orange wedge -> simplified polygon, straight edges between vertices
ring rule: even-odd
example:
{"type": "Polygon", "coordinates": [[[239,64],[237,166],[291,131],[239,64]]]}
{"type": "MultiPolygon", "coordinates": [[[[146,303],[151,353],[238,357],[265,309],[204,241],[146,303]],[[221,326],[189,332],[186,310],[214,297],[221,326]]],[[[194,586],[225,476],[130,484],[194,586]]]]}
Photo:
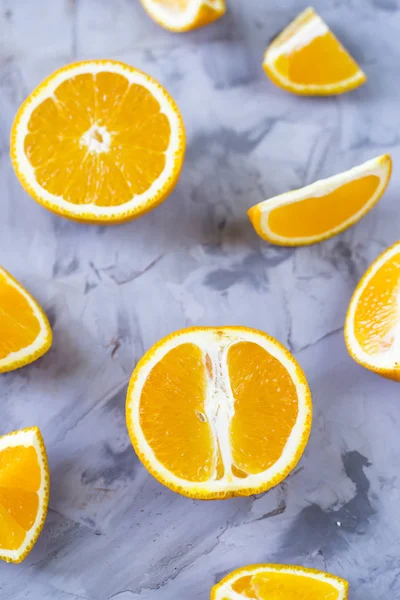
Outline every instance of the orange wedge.
{"type": "Polygon", "coordinates": [[[19,563],[26,557],[37,540],[42,529],[47,514],[50,478],[46,452],[43,440],[38,427],[25,429],[0,437],[0,559],[8,562],[19,563]]]}
{"type": "Polygon", "coordinates": [[[225,14],[226,10],[225,0],[141,0],[142,5],[151,17],[161,26],[171,31],[182,32],[192,30],[210,24],[225,14]]]}
{"type": "Polygon", "coordinates": [[[367,81],[366,75],[329,29],[325,23],[313,8],[308,8],[293,21],[271,44],[267,49],[264,58],[263,66],[266,73],[275,84],[287,91],[303,95],[334,95],[343,93],[358,87],[367,81]]]}
{"type": "Polygon", "coordinates": [[[131,440],[138,456],[147,468],[158,480],[171,489],[192,498],[208,499],[250,495],[264,491],[281,482],[295,466],[301,457],[310,433],[312,408],[310,392],[304,375],[293,356],[278,342],[264,333],[243,327],[199,328],[180,330],[161,340],[139,362],[130,381],[127,397],[127,424],[131,440]]]}
{"type": "Polygon", "coordinates": [[[399,241],[378,257],[363,276],[354,293],[348,309],[345,325],[345,338],[348,351],[355,361],[367,368],[393,380],[400,381],[400,245],[399,241]]]}
{"type": "Polygon", "coordinates": [[[0,267],[0,373],[10,371],[23,366],[32,362],[44,354],[50,348],[52,341],[52,333],[48,320],[39,305],[34,299],[6,270],[0,267]]]}
{"type": "Polygon", "coordinates": [[[123,63],[109,60],[94,60],[69,65],[57,71],[43,82],[25,101],[16,116],[11,132],[11,157],[15,171],[24,189],[43,206],[60,215],[79,221],[98,223],[116,223],[126,221],[139,216],[161,203],[173,189],[178,179],[184,158],[185,142],[184,127],[180,113],[175,103],[163,87],[149,76],[123,63]]]}
{"type": "Polygon", "coordinates": [[[309,245],[331,237],[343,231],[361,219],[381,198],[389,182],[392,169],[391,157],[387,154],[371,160],[346,172],[312,184],[304,188],[286,193],[262,202],[252,207],[248,212],[248,216],[259,236],[274,244],[288,246],[309,245]]]}
{"type": "Polygon", "coordinates": [[[347,600],[348,596],[348,583],[344,580],[335,576],[317,570],[287,565],[262,564],[254,565],[238,569],[227,576],[218,584],[212,588],[211,600],[243,600],[247,599],[258,600],[347,600]]]}

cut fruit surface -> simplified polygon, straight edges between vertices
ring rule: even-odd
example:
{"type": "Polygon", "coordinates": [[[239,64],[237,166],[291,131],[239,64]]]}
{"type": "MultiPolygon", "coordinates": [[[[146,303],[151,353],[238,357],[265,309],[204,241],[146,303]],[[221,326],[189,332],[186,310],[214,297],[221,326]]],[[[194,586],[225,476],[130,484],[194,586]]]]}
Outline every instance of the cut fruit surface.
{"type": "Polygon", "coordinates": [[[257,204],[248,211],[248,215],[258,235],[272,244],[292,246],[313,244],[333,236],[343,231],[361,219],[381,198],[389,182],[392,170],[391,156],[387,154],[378,157],[350,170],[324,180],[319,181],[301,189],[285,193],[257,204]]]}
{"type": "Polygon", "coordinates": [[[287,27],[271,44],[265,52],[263,67],[267,74],[275,84],[288,91],[299,94],[308,95],[331,95],[343,93],[356,88],[366,82],[366,76],[355,61],[336,38],[322,19],[312,8],[308,8],[287,27]]]}
{"type": "Polygon", "coordinates": [[[132,443],[142,462],[157,479],[172,489],[188,496],[206,499],[255,494],[266,490],[280,482],[294,468],[301,456],[309,436],[312,410],[310,392],[304,375],[293,356],[274,339],[261,332],[241,327],[223,327],[219,328],[196,328],[179,331],[160,341],[139,362],[132,376],[127,397],[127,424],[132,443]]]}
{"type": "Polygon", "coordinates": [[[350,303],[345,322],[345,337],[348,350],[351,356],[360,364],[389,378],[400,381],[400,241],[380,255],[363,276],[354,293],[350,303]]]}
{"type": "Polygon", "coordinates": [[[19,563],[26,557],[35,543],[43,527],[47,512],[49,495],[49,472],[46,452],[43,440],[38,428],[34,427],[17,431],[4,436],[0,437],[0,559],[9,562],[19,563]]]}
{"type": "Polygon", "coordinates": [[[226,11],[226,5],[225,0],[141,0],[142,5],[151,17],[161,26],[169,30],[177,32],[182,32],[192,30],[207,25],[223,16],[226,11]]]}
{"type": "Polygon", "coordinates": [[[335,576],[319,571],[296,566],[284,565],[263,564],[253,565],[236,570],[224,578],[220,583],[213,587],[211,594],[211,600],[244,600],[248,598],[254,600],[291,600],[295,598],[299,600],[348,600],[348,583],[344,580],[335,576]]]}
{"type": "Polygon", "coordinates": [[[112,61],[95,60],[72,64],[57,71],[43,82],[25,101],[16,116],[11,132],[11,157],[16,174],[26,191],[45,207],[58,214],[75,220],[97,223],[114,223],[126,221],[139,216],[161,203],[173,189],[178,179],[184,158],[185,138],[183,122],[177,106],[164,88],[149,76],[123,63],[112,61]]]}
{"type": "Polygon", "coordinates": [[[38,304],[34,299],[6,270],[0,267],[0,373],[10,371],[23,366],[32,362],[44,354],[50,348],[52,340],[52,332],[47,318],[38,304]]]}

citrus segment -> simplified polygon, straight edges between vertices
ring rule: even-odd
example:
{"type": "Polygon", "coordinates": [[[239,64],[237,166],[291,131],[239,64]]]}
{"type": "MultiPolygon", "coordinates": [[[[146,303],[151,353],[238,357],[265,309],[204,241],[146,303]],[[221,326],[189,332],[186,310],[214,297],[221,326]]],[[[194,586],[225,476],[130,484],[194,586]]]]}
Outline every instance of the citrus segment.
{"type": "Polygon", "coordinates": [[[42,437],[38,429],[34,428],[22,430],[0,437],[0,559],[10,562],[21,562],[32,548],[38,537],[43,526],[47,510],[49,490],[49,474],[46,453],[42,437]]]}
{"type": "Polygon", "coordinates": [[[132,376],[127,398],[127,424],[131,439],[137,453],[149,471],[170,488],[192,497],[209,498],[251,494],[271,487],[283,479],[299,460],[308,438],[311,422],[311,399],[304,376],[294,359],[280,344],[265,334],[241,327],[224,327],[220,328],[195,328],[178,332],[162,340],[143,357],[132,376]]]}
{"type": "Polygon", "coordinates": [[[318,242],[345,230],[363,217],[381,198],[390,180],[392,163],[390,155],[383,155],[341,174],[319,181],[304,188],[275,197],[260,203],[249,210],[248,215],[256,231],[262,238],[279,245],[304,245],[318,242]]]}
{"type": "Polygon", "coordinates": [[[188,31],[205,26],[215,21],[224,15],[226,11],[226,5],[225,0],[141,0],[143,6],[150,16],[161,26],[171,31],[180,32],[188,31]]]}
{"type": "Polygon", "coordinates": [[[230,427],[230,442],[232,450],[232,459],[235,466],[244,472],[250,474],[259,474],[269,468],[280,458],[298,417],[298,398],[295,384],[288,374],[284,365],[259,345],[252,342],[238,342],[230,347],[228,353],[228,363],[230,383],[234,400],[234,412],[230,427]]]}
{"type": "Polygon", "coordinates": [[[326,95],[343,93],[360,86],[366,81],[366,77],[358,65],[337,39],[313,8],[308,8],[296,19],[274,40],[265,53],[263,66],[268,76],[279,86],[288,91],[300,94],[317,95],[326,95]]]}
{"type": "Polygon", "coordinates": [[[294,566],[284,565],[254,565],[233,571],[213,588],[211,594],[211,600],[236,600],[243,599],[266,600],[292,600],[297,597],[301,600],[347,600],[348,594],[348,583],[344,580],[334,576],[317,570],[294,566]]]}
{"type": "Polygon", "coordinates": [[[379,373],[396,380],[400,380],[400,362],[399,358],[400,338],[400,243],[397,243],[382,254],[371,266],[361,280],[356,289],[351,300],[346,318],[345,331],[346,342],[349,352],[357,362],[379,373]]]}
{"type": "Polygon", "coordinates": [[[4,269],[0,267],[0,373],[12,370],[25,365],[40,357],[49,349],[52,339],[51,329],[47,319],[39,305],[27,291],[4,269]]]}
{"type": "Polygon", "coordinates": [[[18,113],[13,126],[11,152],[14,167],[22,184],[35,199],[54,212],[78,220],[94,222],[119,222],[138,216],[160,203],[172,190],[177,181],[183,160],[185,142],[182,119],[174,102],[161,85],[148,76],[125,64],[114,61],[87,61],[64,67],[45,80],[27,99],[18,113]]]}
{"type": "Polygon", "coordinates": [[[179,477],[189,481],[206,481],[211,477],[215,466],[215,450],[210,426],[205,417],[205,403],[207,383],[205,366],[200,348],[193,344],[182,344],[168,352],[154,367],[150,373],[143,388],[140,407],[140,424],[144,435],[158,460],[169,470],[179,477]]]}

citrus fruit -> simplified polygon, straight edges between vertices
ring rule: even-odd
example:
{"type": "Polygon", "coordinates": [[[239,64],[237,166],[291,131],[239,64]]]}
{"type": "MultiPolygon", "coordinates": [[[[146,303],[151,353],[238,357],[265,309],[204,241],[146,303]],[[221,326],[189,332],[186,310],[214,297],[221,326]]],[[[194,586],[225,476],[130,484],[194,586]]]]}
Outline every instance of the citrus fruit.
{"type": "Polygon", "coordinates": [[[50,348],[52,341],[52,333],[48,320],[39,305],[34,299],[6,270],[0,267],[0,373],[16,369],[32,362],[44,354],[50,348]]]}
{"type": "Polygon", "coordinates": [[[49,494],[49,472],[46,451],[40,431],[36,426],[14,432],[0,437],[0,559],[9,562],[19,563],[26,557],[37,540],[42,529],[47,513],[49,494]]]}
{"type": "Polygon", "coordinates": [[[289,92],[305,95],[334,95],[343,93],[356,88],[363,84],[367,79],[364,73],[313,8],[308,8],[302,13],[279,35],[274,40],[267,49],[264,58],[263,66],[266,73],[275,84],[289,92]]]}
{"type": "Polygon", "coordinates": [[[92,60],[65,66],[46,79],[24,102],[16,116],[11,132],[11,158],[17,175],[25,190],[42,205],[55,213],[75,220],[96,223],[114,223],[126,221],[139,216],[161,203],[173,189],[178,179],[184,158],[185,142],[184,127],[180,113],[175,103],[164,88],[152,78],[126,64],[110,60],[92,60]]]}
{"type": "Polygon", "coordinates": [[[226,5],[225,0],[141,0],[142,5],[151,17],[161,26],[169,30],[177,32],[182,32],[192,30],[206,25],[218,19],[226,13],[226,5]]]}
{"type": "Polygon", "coordinates": [[[298,246],[316,243],[340,233],[361,219],[379,200],[385,191],[390,179],[392,168],[391,155],[382,155],[350,170],[300,189],[288,192],[262,202],[254,206],[248,211],[248,215],[258,235],[273,244],[289,246],[298,246]]]}
{"type": "Polygon", "coordinates": [[[237,600],[246,598],[260,600],[291,600],[295,598],[299,600],[348,600],[348,583],[344,580],[333,575],[316,570],[302,567],[287,565],[262,564],[254,565],[238,569],[227,576],[218,584],[213,587],[211,594],[211,600],[237,600]]]}
{"type": "Polygon", "coordinates": [[[197,327],[178,331],[163,339],[150,349],[137,365],[130,382],[127,397],[127,424],[131,440],[138,456],[150,472],[167,487],[191,498],[210,499],[252,494],[264,491],[281,482],[295,466],[301,457],[310,433],[312,408],[310,392],[304,374],[295,359],[279,342],[262,332],[242,327],[197,327]]]}
{"type": "Polygon", "coordinates": [[[345,338],[347,347],[350,354],[357,362],[367,368],[391,379],[400,381],[400,360],[399,356],[400,340],[400,242],[397,242],[378,257],[369,268],[360,281],[351,299],[345,322],[345,338]]]}

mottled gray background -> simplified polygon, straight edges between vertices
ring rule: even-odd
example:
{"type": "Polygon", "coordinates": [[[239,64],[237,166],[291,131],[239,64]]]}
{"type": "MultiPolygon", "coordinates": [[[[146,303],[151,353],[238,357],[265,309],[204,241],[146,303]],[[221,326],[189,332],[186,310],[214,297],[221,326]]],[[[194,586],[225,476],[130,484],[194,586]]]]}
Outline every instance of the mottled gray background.
{"type": "Polygon", "coordinates": [[[315,5],[369,74],[369,83],[353,93],[335,99],[296,98],[272,86],[260,66],[265,45],[307,4],[299,0],[229,0],[227,17],[201,31],[183,35],[166,33],[145,15],[138,0],[0,0],[0,262],[25,284],[45,307],[54,329],[54,346],[38,363],[0,378],[0,433],[35,424],[41,426],[48,450],[53,482],[49,515],[40,541],[21,566],[0,564],[0,600],[208,600],[210,587],[226,572],[249,562],[292,562],[328,570],[351,581],[351,600],[400,599],[400,494],[399,463],[400,387],[357,366],[346,354],[342,332],[344,315],[355,284],[371,260],[399,238],[400,144],[400,0],[314,0],[315,5]],[[136,361],[156,340],[175,329],[196,324],[241,324],[260,328],[277,337],[295,353],[306,372],[314,395],[315,417],[311,440],[299,467],[288,480],[266,495],[205,504],[184,499],[159,485],[141,466],[128,440],[124,416],[125,388],[136,361]],[[177,189],[161,207],[137,221],[113,228],[79,225],[48,213],[23,192],[10,167],[8,136],[13,117],[23,98],[48,74],[69,61],[95,57],[122,59],[160,79],[176,99],[187,122],[188,156],[177,189]],[[313,248],[278,249],[259,241],[247,220],[245,210],[256,202],[347,168],[389,150],[394,158],[394,174],[389,188],[378,207],[351,230],[313,248]]]}

